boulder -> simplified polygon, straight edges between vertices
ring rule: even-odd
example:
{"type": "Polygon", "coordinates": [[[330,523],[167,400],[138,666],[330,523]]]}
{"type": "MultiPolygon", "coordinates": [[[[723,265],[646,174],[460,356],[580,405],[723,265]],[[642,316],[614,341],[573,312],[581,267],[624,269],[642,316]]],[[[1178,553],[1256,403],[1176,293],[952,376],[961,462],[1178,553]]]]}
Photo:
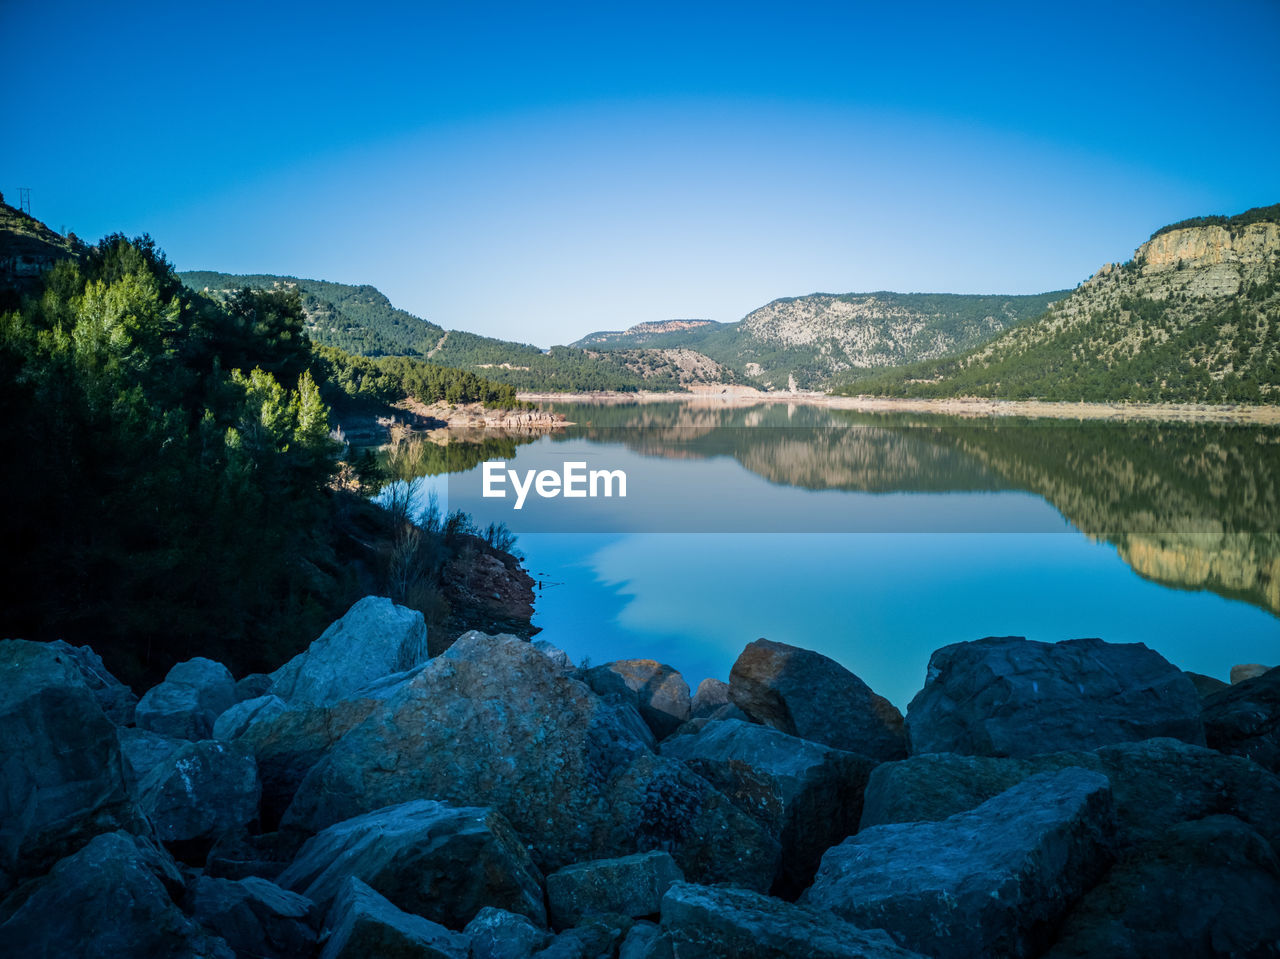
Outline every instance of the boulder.
{"type": "Polygon", "coordinates": [[[580,863],[565,867],[546,877],[548,911],[553,926],[562,930],[576,925],[584,918],[595,914],[614,913],[636,918],[659,914],[662,897],[671,883],[685,879],[674,859],[666,852],[655,851],[623,857],[580,863]]]}
{"type": "Polygon", "coordinates": [[[305,843],[291,866],[278,879],[280,886],[299,892],[327,910],[348,876],[356,876],[400,908],[454,929],[462,929],[486,904],[524,915],[545,926],[546,920],[541,877],[520,839],[501,815],[485,808],[452,806],[439,802],[418,800],[382,809],[333,825],[305,843]]]}
{"type": "Polygon", "coordinates": [[[133,803],[115,726],[102,711],[98,699],[82,680],[78,659],[53,645],[14,640],[0,641],[0,832],[0,892],[22,879],[45,872],[52,864],[98,834],[123,828],[140,830],[144,825],[133,803]]]}
{"type": "Polygon", "coordinates": [[[468,959],[469,947],[467,937],[419,916],[404,912],[355,876],[346,879],[339,891],[329,915],[330,933],[319,959],[370,959],[468,959]]]}
{"type": "Polygon", "coordinates": [[[721,708],[732,704],[729,684],[715,678],[706,678],[700,682],[691,700],[690,719],[709,718],[721,708]]]}
{"type": "Polygon", "coordinates": [[[215,719],[236,702],[235,682],[226,667],[209,659],[198,657],[173,666],[165,680],[145,693],[136,708],[136,722],[139,727],[176,738],[194,741],[210,738],[215,719]]]}
{"type": "Polygon", "coordinates": [[[61,640],[47,644],[66,658],[76,667],[85,685],[95,697],[107,718],[120,727],[131,725],[135,720],[135,711],[138,699],[131,689],[108,671],[102,659],[88,646],[75,647],[61,640]]]}
{"type": "Polygon", "coordinates": [[[254,877],[275,881],[288,868],[306,838],[295,833],[255,833],[245,829],[225,832],[215,840],[210,848],[204,864],[204,874],[211,877],[236,880],[254,877]]]}
{"type": "Polygon", "coordinates": [[[573,672],[576,667],[568,654],[558,647],[546,640],[537,640],[532,643],[533,647],[547,657],[557,668],[566,673],[573,672]]]}
{"type": "Polygon", "coordinates": [[[1185,670],[1185,674],[1192,683],[1202,700],[1215,692],[1228,688],[1229,684],[1213,677],[1185,670]]]}
{"type": "Polygon", "coordinates": [[[885,699],[872,691],[861,679],[831,659],[813,651],[761,639],[748,645],[732,667],[730,678],[730,698],[753,722],[765,724],[797,737],[885,761],[901,758],[906,755],[906,742],[901,713],[885,699]]]}
{"type": "Polygon", "coordinates": [[[1262,664],[1252,663],[1250,664],[1237,664],[1232,666],[1229,673],[1230,685],[1235,685],[1262,675],[1273,668],[1262,664]]]}
{"type": "Polygon", "coordinates": [[[709,721],[698,735],[675,736],[663,743],[662,754],[681,760],[762,825],[782,845],[779,872],[771,887],[775,894],[793,898],[811,883],[824,851],[857,831],[868,777],[878,763],[865,757],[791,736],[776,729],[735,720],[709,721]]]}
{"type": "Polygon", "coordinates": [[[1111,744],[1166,736],[1204,745],[1199,698],[1190,678],[1143,644],[1110,644],[1096,638],[1054,643],[1032,642],[1020,637],[993,637],[944,647],[931,656],[925,685],[908,706],[907,725],[912,753],[953,752],[975,755],[1022,757],[1057,751],[1089,749],[1111,744]]]}
{"type": "Polygon", "coordinates": [[[1210,696],[1205,700],[1203,714],[1207,742],[1210,747],[1224,753],[1246,757],[1274,773],[1280,774],[1280,668],[1275,668],[1210,696]]]}
{"type": "Polygon", "coordinates": [[[889,936],[878,930],[865,931],[826,912],[740,889],[676,883],[668,891],[662,902],[662,928],[679,959],[733,959],[737,957],[768,959],[924,959],[897,945],[889,936]]]}
{"type": "Polygon", "coordinates": [[[858,926],[885,929],[899,944],[937,958],[1039,955],[1050,943],[1053,930],[1071,904],[1100,878],[1112,861],[1115,826],[1111,792],[1106,776],[1074,767],[1031,777],[972,810],[943,820],[878,826],[862,831],[826,853],[813,886],[801,897],[805,904],[829,910],[858,926]]]}
{"type": "Polygon", "coordinates": [[[631,929],[633,922],[629,917],[614,914],[592,916],[583,920],[581,925],[561,932],[542,950],[534,954],[535,959],[601,959],[615,956],[620,945],[631,929]]]}
{"type": "Polygon", "coordinates": [[[118,738],[122,755],[125,762],[126,774],[135,795],[140,784],[148,778],[154,769],[165,764],[169,764],[175,755],[187,744],[186,740],[178,739],[135,727],[118,728],[118,738]]]}
{"type": "Polygon", "coordinates": [[[139,786],[139,805],[151,821],[157,838],[166,842],[208,840],[257,820],[261,788],[253,755],[245,747],[211,740],[186,743],[166,761],[155,766],[139,786]]]}
{"type": "Polygon", "coordinates": [[[226,943],[187,918],[174,903],[156,868],[164,854],[124,831],[98,835],[80,850],[56,864],[48,875],[21,888],[0,905],[0,942],[11,956],[110,959],[126,956],[143,956],[161,959],[233,959],[234,954],[226,943]]]}
{"type": "Polygon", "coordinates": [[[389,598],[369,596],[355,603],[342,618],[333,623],[308,648],[271,674],[271,692],[288,703],[320,705],[351,697],[360,688],[384,676],[411,668],[427,660],[427,631],[422,613],[394,604],[389,598]]]}
{"type": "Polygon", "coordinates": [[[640,714],[657,739],[665,738],[690,717],[691,704],[689,687],[679,672],[668,666],[649,659],[617,660],[585,671],[586,682],[600,695],[607,695],[615,689],[619,679],[633,697],[640,714]]]}
{"type": "Polygon", "coordinates": [[[1115,804],[1119,841],[1126,846],[1158,837],[1178,823],[1224,812],[1246,820],[1280,850],[1280,779],[1251,762],[1173,739],[1155,739],[1104,747],[1094,751],[1054,753],[1023,760],[941,754],[926,755],[879,766],[872,773],[865,793],[861,829],[888,823],[940,820],[973,808],[1035,774],[1075,766],[1091,769],[1109,777],[1115,804]]]}
{"type": "Polygon", "coordinates": [[[274,829],[284,814],[303,780],[341,737],[367,719],[379,702],[375,698],[343,700],[326,706],[303,706],[277,711],[267,708],[258,711],[236,739],[251,750],[257,763],[262,784],[261,820],[264,828],[274,829]]]}
{"type": "Polygon", "coordinates": [[[428,797],[465,805],[482,798],[508,818],[532,848],[537,865],[548,872],[574,862],[660,848],[669,850],[688,875],[756,881],[777,855],[777,845],[712,787],[677,762],[656,759],[625,715],[641,723],[634,711],[606,703],[582,683],[564,673],[528,643],[512,637],[489,637],[472,631],[415,674],[362,723],[344,736],[305,779],[283,821],[285,825],[311,832],[382,806],[428,797]],[[734,855],[723,852],[732,837],[734,855]]]}
{"type": "Polygon", "coordinates": [[[227,741],[235,739],[244,734],[253,723],[285,711],[287,707],[284,701],[276,696],[268,694],[263,696],[240,701],[230,707],[215,720],[212,731],[212,738],[227,741]]]}
{"type": "Polygon", "coordinates": [[[618,959],[675,959],[670,939],[655,922],[638,921],[634,924],[619,948],[618,959]]]}
{"type": "Polygon", "coordinates": [[[548,945],[552,937],[550,933],[534,924],[525,916],[492,907],[484,907],[465,927],[464,933],[470,941],[471,959],[527,959],[548,945]]]}
{"type": "Polygon", "coordinates": [[[274,683],[270,675],[262,673],[254,673],[246,676],[236,682],[236,701],[240,702],[265,696],[269,694],[274,683]]]}
{"type": "Polygon", "coordinates": [[[1172,956],[1194,959],[1231,956],[1276,956],[1280,951],[1280,867],[1273,849],[1250,827],[1231,816],[1213,816],[1173,826],[1166,834],[1130,851],[1112,869],[1105,880],[1088,893],[1066,919],[1054,947],[1047,954],[1048,959],[1120,955],[1134,959],[1162,959],[1172,956]]]}
{"type": "Polygon", "coordinates": [[[187,912],[194,920],[220,937],[239,955],[259,957],[291,957],[312,955],[318,938],[313,928],[318,919],[314,904],[306,898],[287,891],[264,879],[250,878],[238,881],[200,876],[194,881],[186,902],[187,912]]]}

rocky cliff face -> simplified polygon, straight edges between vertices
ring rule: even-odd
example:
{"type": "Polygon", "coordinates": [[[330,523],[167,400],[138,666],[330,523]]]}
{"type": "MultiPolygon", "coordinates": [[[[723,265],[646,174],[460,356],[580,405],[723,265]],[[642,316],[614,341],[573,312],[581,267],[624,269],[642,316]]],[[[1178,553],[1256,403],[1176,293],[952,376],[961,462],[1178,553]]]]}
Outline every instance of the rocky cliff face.
{"type": "Polygon", "coordinates": [[[700,319],[671,319],[673,320],[643,322],[632,326],[623,331],[602,331],[590,334],[575,342],[575,346],[586,347],[594,345],[619,344],[625,343],[631,345],[638,344],[653,336],[701,329],[717,325],[710,320],[700,319]]]}

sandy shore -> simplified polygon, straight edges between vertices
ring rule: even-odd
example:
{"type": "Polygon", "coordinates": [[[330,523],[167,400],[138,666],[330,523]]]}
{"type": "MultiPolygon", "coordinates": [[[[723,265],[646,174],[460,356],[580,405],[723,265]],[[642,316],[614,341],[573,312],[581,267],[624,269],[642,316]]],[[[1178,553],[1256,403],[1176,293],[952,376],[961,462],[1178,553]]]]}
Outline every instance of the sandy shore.
{"type": "Polygon", "coordinates": [[[564,403],[607,404],[680,402],[708,406],[740,407],[768,403],[782,403],[879,413],[911,412],[970,417],[1024,417],[1087,420],[1138,420],[1241,423],[1267,425],[1280,424],[1280,406],[1113,403],[1077,403],[1030,401],[1008,401],[979,398],[938,399],[909,399],[835,396],[814,392],[764,392],[747,387],[716,387],[681,393],[664,392],[520,393],[520,400],[537,403],[564,403]]]}

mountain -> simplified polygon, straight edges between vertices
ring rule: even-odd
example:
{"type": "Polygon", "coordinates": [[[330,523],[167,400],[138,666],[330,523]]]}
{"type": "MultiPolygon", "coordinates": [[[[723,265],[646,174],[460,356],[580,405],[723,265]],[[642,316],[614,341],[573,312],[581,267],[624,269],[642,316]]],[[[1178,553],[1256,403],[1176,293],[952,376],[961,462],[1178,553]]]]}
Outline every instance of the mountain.
{"type": "MultiPolygon", "coordinates": [[[[41,275],[58,260],[73,256],[83,250],[83,246],[73,233],[64,237],[19,209],[6,205],[0,195],[0,276],[4,277],[8,298],[15,298],[19,292],[30,292],[39,288],[41,275]]],[[[0,310],[17,306],[16,298],[11,305],[0,299],[0,310]]]]}
{"type": "Polygon", "coordinates": [[[857,370],[871,370],[953,355],[985,342],[1004,331],[1043,313],[1052,301],[1065,295],[1065,291],[1033,295],[902,294],[882,291],[864,294],[816,294],[774,300],[735,323],[724,324],[690,319],[641,324],[625,331],[593,333],[573,345],[612,349],[642,345],[654,348],[683,348],[697,351],[767,388],[823,388],[835,377],[857,370]]]}
{"type": "Polygon", "coordinates": [[[371,357],[402,355],[475,372],[521,389],[537,391],[648,390],[680,390],[696,384],[740,381],[735,371],[687,348],[593,350],[577,346],[557,346],[545,351],[535,346],[442,327],[397,308],[375,287],[265,274],[239,275],[193,270],[178,274],[188,287],[224,298],[239,288],[297,288],[302,298],[309,334],[316,343],[371,357]]]}
{"type": "Polygon", "coordinates": [[[952,359],[920,363],[872,377],[850,378],[836,392],[921,397],[975,396],[1073,401],[1146,401],[1212,403],[1273,403],[1280,399],[1280,208],[1279,204],[1231,216],[1198,217],[1162,228],[1136,250],[1134,257],[1123,265],[1109,264],[1034,321],[1007,331],[990,342],[952,359]]]}

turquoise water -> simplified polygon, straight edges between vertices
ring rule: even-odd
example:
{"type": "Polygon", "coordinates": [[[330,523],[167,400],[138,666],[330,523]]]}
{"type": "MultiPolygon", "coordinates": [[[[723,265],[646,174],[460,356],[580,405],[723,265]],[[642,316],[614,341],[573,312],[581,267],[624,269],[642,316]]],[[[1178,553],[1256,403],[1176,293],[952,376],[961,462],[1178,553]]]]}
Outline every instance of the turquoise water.
{"type": "Polygon", "coordinates": [[[760,636],[817,650],[844,664],[901,708],[921,686],[930,653],[945,644],[993,635],[1020,635],[1047,642],[1092,635],[1114,642],[1144,642],[1182,668],[1225,679],[1232,663],[1280,661],[1280,621],[1275,614],[1280,558],[1274,436],[1259,430],[1028,426],[832,420],[829,413],[801,427],[767,409],[744,423],[741,411],[704,411],[610,411],[606,429],[586,420],[593,411],[576,410],[571,430],[515,445],[505,456],[509,469],[554,468],[567,459],[628,472],[627,499],[529,500],[518,514],[507,502],[478,497],[480,465],[427,480],[443,497],[485,522],[504,521],[516,532],[530,572],[539,582],[534,624],[577,661],[643,657],[670,663],[694,686],[704,677],[725,678],[742,647],[760,636]]]}

